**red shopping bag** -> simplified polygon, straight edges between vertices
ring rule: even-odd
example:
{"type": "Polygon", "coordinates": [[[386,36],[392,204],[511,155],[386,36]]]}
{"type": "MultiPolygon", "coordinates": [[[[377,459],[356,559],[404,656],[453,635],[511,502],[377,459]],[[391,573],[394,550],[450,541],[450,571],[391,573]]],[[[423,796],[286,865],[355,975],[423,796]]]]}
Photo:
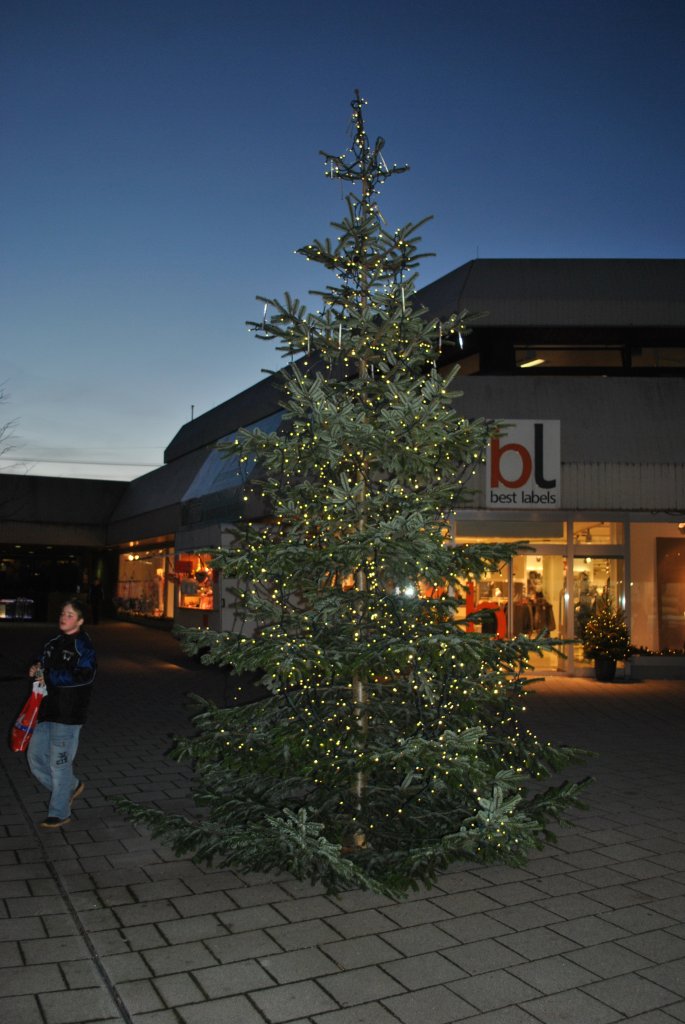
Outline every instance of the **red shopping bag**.
{"type": "Polygon", "coordinates": [[[39,689],[34,689],[22,709],[12,729],[10,740],[11,751],[20,752],[25,751],[29,743],[34,730],[40,705],[43,699],[44,693],[39,689]]]}

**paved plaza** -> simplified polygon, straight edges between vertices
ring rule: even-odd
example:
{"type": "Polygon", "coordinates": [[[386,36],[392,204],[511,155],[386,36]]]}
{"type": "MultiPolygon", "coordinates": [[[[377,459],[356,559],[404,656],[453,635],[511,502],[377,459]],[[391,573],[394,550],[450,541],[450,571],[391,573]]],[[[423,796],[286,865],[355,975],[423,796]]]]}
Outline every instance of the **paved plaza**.
{"type": "MultiPolygon", "coordinates": [[[[87,786],[66,829],[47,834],[34,826],[46,816],[46,797],[28,774],[25,757],[2,745],[0,831],[0,1023],[5,1024],[399,1024],[598,1024],[629,1020],[636,1024],[685,1022],[685,680],[605,684],[556,676],[532,687],[528,705],[531,728],[546,740],[589,746],[599,756],[569,775],[594,774],[587,810],[573,813],[573,825],[561,829],[558,843],[538,852],[520,869],[461,864],[441,875],[437,885],[400,902],[357,891],[335,897],[286,875],[245,875],[182,861],[112,809],[119,795],[174,810],[189,809],[190,773],[165,757],[172,734],[189,732],[187,693],[194,692],[225,701],[231,683],[220,670],[202,668],[184,656],[169,633],[126,623],[108,623],[90,628],[101,661],[90,718],[84,730],[76,770],[87,786]]],[[[26,667],[53,631],[48,624],[0,624],[0,702],[7,727],[27,692],[26,667]]]]}

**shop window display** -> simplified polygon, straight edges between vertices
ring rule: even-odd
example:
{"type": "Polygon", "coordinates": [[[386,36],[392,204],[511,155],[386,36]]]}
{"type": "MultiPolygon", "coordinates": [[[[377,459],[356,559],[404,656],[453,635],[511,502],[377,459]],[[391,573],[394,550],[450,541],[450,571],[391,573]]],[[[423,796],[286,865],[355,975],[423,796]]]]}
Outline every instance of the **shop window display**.
{"type": "Polygon", "coordinates": [[[170,553],[163,549],[130,552],[120,555],[117,591],[115,602],[119,611],[129,614],[155,618],[160,618],[170,614],[168,607],[168,592],[170,576],[170,553]]]}
{"type": "Polygon", "coordinates": [[[175,573],[178,585],[178,608],[198,609],[205,611],[212,611],[214,607],[215,572],[206,565],[206,556],[200,555],[190,552],[183,552],[178,555],[175,565],[175,573]]]}
{"type": "Polygon", "coordinates": [[[574,649],[574,656],[578,661],[587,663],[581,643],[586,623],[590,618],[608,607],[622,613],[625,608],[625,593],[624,562],[622,558],[584,556],[574,558],[573,569],[573,587],[574,631],[577,642],[574,649]]]}

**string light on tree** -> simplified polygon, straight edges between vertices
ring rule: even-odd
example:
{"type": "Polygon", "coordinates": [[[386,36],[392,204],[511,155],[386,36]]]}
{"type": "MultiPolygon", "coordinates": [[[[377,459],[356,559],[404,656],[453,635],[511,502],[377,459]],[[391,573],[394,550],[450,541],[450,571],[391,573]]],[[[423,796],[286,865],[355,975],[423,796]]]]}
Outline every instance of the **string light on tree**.
{"type": "Polygon", "coordinates": [[[186,650],[203,652],[203,661],[255,674],[265,696],[255,704],[221,708],[203,701],[195,720],[197,735],[176,741],[175,757],[193,761],[199,815],[188,818],[126,804],[127,811],[184,854],[243,870],[285,870],[335,891],[355,886],[400,896],[456,859],[518,863],[548,835],[548,821],[579,799],[576,783],[531,792],[528,781],[550,775],[578,757],[578,751],[541,742],[520,724],[524,675],[533,653],[551,645],[547,638],[504,640],[470,631],[463,604],[469,582],[497,569],[513,555],[512,545],[451,543],[450,517],[469,500],[468,487],[496,425],[461,417],[452,372],[441,369],[458,355],[474,318],[458,310],[445,319],[429,321],[415,301],[421,221],[389,230],[379,208],[379,188],[407,168],[385,160],[383,138],[370,142],[364,119],[365,100],[354,93],[351,148],[339,155],[323,152],[324,174],[349,189],[333,239],[315,240],[296,251],[330,272],[330,283],[314,295],[320,310],[309,312],[297,298],[262,299],[264,314],[250,328],[289,361],[281,372],[283,418],[278,432],[244,431],[230,451],[246,461],[243,517],[235,524],[233,545],[213,553],[212,566],[232,581],[239,628],[219,634],[191,630],[184,639],[186,650]]]}

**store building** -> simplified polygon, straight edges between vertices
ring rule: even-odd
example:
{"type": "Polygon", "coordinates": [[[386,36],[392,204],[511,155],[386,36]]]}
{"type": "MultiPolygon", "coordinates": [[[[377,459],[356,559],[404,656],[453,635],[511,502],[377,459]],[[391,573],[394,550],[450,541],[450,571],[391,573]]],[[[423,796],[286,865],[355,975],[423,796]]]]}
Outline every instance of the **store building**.
{"type": "MultiPolygon", "coordinates": [[[[466,309],[485,313],[459,350],[444,355],[445,370],[457,359],[461,366],[459,410],[466,418],[485,417],[508,424],[475,480],[476,497],[469,509],[454,509],[452,527],[455,544],[495,538],[526,541],[530,547],[493,578],[481,581],[471,596],[471,606],[485,612],[483,627],[502,634],[533,632],[544,626],[556,637],[577,636],[583,621],[608,595],[626,612],[635,645],[650,651],[685,649],[685,260],[474,260],[421,290],[417,297],[435,317],[466,309]]],[[[221,545],[240,506],[244,470],[235,458],[223,459],[215,447],[242,427],[276,428],[280,419],[278,379],[268,378],[182,427],[165,452],[165,465],[124,487],[106,520],[106,547],[118,561],[114,599],[120,614],[144,620],[229,629],[233,617],[225,586],[198,551],[221,545]]],[[[587,672],[580,646],[569,644],[563,660],[548,655],[543,669],[587,672]]]]}

